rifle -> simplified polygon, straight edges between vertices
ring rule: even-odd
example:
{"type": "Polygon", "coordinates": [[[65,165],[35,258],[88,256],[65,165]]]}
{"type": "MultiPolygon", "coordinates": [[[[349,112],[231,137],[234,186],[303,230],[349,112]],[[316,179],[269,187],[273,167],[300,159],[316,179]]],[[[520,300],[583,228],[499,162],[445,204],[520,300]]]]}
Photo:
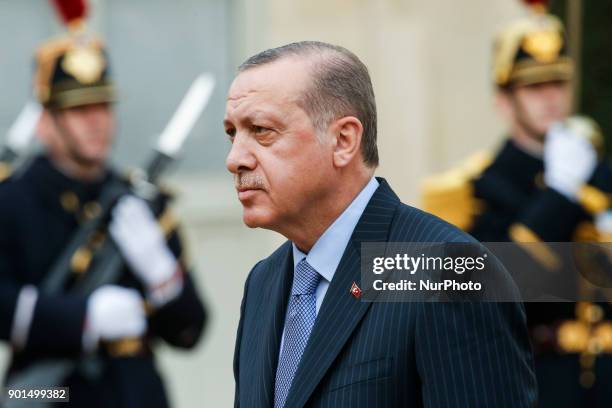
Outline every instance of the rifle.
{"type": "MultiPolygon", "coordinates": [[[[174,115],[159,138],[157,147],[153,151],[153,157],[143,169],[134,171],[131,178],[131,186],[126,185],[123,181],[117,180],[106,185],[103,189],[98,200],[100,208],[97,215],[89,219],[77,230],[43,282],[40,289],[43,293],[52,294],[60,293],[69,277],[71,272],[71,265],[74,254],[80,249],[86,245],[93,234],[103,228],[110,217],[111,212],[118,199],[126,194],[135,193],[149,202],[157,193],[156,183],[169,166],[176,158],[186,138],[208,101],[214,87],[214,79],[208,74],[202,74],[193,82],[174,115]]],[[[107,241],[106,246],[113,245],[111,241],[107,241]]]]}
{"type": "MultiPolygon", "coordinates": [[[[214,85],[214,78],[209,74],[201,74],[193,83],[168,124],[160,136],[152,158],[143,170],[136,172],[129,186],[118,180],[110,183],[103,188],[98,201],[100,208],[98,214],[87,221],[74,233],[66,247],[39,288],[42,293],[57,294],[61,292],[71,273],[71,264],[75,253],[85,246],[95,232],[105,229],[113,208],[119,198],[127,194],[136,194],[145,199],[151,204],[152,199],[159,193],[156,184],[160,177],[177,157],[186,138],[209,101],[214,85]]],[[[95,372],[98,364],[96,356],[89,356],[78,361],[66,359],[35,364],[9,379],[8,384],[13,388],[39,386],[57,386],[79,364],[87,370],[95,372]]],[[[118,281],[123,265],[123,260],[114,242],[107,238],[95,257],[99,261],[77,285],[72,293],[87,295],[100,286],[118,281]]]]}

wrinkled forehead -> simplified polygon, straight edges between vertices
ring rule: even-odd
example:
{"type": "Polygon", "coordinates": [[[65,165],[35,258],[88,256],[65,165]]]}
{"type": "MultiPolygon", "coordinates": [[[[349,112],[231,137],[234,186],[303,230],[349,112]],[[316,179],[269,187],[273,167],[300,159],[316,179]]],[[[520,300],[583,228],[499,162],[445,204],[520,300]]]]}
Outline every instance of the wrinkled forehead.
{"type": "Polygon", "coordinates": [[[227,98],[226,115],[238,114],[242,112],[256,107],[261,108],[265,107],[270,108],[288,109],[295,106],[302,97],[305,90],[309,83],[309,77],[308,66],[304,61],[292,58],[284,58],[280,60],[248,69],[238,74],[230,87],[227,98]]]}

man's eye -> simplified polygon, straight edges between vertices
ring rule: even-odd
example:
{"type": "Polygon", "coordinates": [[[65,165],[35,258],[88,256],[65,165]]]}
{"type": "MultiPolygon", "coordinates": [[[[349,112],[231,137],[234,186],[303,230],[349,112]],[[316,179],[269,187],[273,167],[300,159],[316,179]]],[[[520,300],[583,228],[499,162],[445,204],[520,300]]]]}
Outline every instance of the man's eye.
{"type": "Polygon", "coordinates": [[[234,137],[236,132],[236,129],[234,128],[227,128],[225,131],[225,132],[229,137],[230,139],[234,137]]]}
{"type": "Polygon", "coordinates": [[[264,127],[254,125],[252,128],[253,132],[257,134],[261,133],[265,133],[265,132],[269,131],[269,129],[264,127]]]}

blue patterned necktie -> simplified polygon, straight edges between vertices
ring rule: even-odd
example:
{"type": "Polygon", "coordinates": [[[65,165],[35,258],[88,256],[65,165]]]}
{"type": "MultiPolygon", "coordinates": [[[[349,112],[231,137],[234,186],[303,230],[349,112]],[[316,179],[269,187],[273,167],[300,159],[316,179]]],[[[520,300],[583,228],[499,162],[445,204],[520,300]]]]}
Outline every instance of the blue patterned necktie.
{"type": "Polygon", "coordinates": [[[283,345],[278,364],[276,373],[274,407],[279,408],[283,407],[299,363],[307,343],[316,318],[316,297],[315,292],[321,277],[319,273],[307,263],[305,257],[296,266],[285,326],[283,345]]]}

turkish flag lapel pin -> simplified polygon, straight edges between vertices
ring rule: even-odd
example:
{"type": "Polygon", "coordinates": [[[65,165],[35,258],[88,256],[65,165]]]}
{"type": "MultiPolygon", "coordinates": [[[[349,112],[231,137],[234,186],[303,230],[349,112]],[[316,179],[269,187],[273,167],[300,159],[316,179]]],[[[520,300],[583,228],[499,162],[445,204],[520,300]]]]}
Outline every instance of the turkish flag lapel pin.
{"type": "Polygon", "coordinates": [[[358,285],[354,281],[350,289],[350,293],[356,298],[360,298],[362,292],[358,285]]]}

